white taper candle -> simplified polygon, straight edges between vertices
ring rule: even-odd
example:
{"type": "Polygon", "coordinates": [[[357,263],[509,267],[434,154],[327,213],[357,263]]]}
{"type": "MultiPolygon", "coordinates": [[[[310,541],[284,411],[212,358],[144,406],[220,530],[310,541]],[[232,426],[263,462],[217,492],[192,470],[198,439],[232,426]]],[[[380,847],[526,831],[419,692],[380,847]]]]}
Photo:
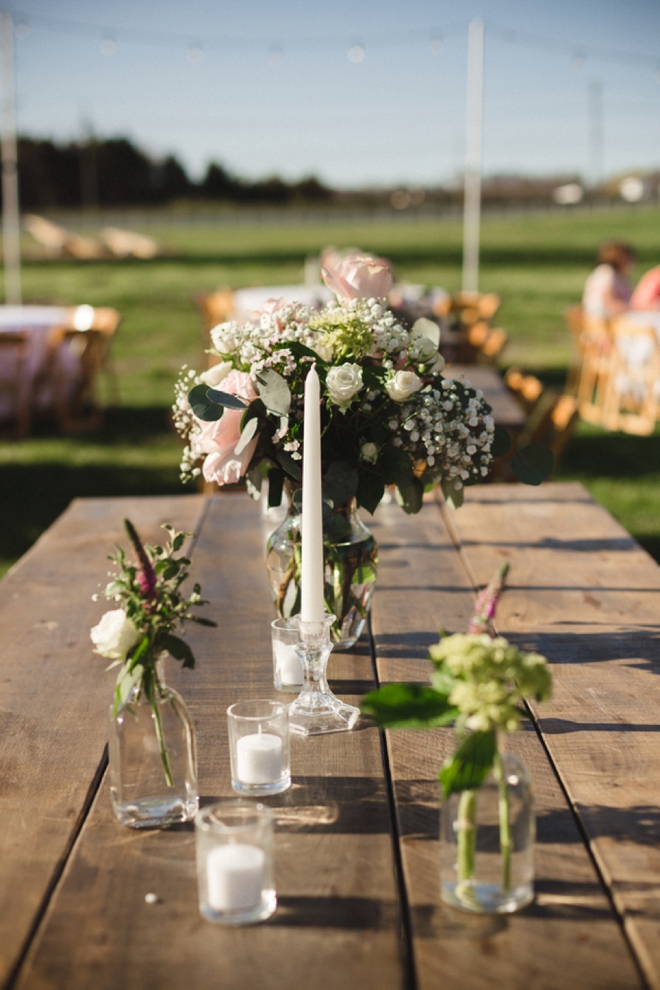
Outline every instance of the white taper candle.
{"type": "Polygon", "coordinates": [[[323,589],[324,577],[322,509],[321,433],[320,414],[320,385],[316,368],[313,364],[306,377],[304,403],[302,515],[301,619],[305,622],[322,622],[325,613],[323,589]]]}

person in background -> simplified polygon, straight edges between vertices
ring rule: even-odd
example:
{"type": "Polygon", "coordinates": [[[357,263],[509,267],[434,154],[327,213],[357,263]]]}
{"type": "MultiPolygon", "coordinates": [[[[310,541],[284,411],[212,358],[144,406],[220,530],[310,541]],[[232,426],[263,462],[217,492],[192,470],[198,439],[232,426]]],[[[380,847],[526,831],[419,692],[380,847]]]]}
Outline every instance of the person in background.
{"type": "Polygon", "coordinates": [[[630,309],[638,311],[647,311],[660,310],[660,266],[656,266],[644,274],[637,285],[632,295],[630,302],[630,309]]]}
{"type": "Polygon", "coordinates": [[[587,278],[584,289],[582,303],[585,314],[590,317],[603,320],[609,319],[629,309],[632,292],[632,287],[626,277],[636,258],[635,251],[628,243],[612,240],[601,245],[598,253],[597,266],[587,278]]]}

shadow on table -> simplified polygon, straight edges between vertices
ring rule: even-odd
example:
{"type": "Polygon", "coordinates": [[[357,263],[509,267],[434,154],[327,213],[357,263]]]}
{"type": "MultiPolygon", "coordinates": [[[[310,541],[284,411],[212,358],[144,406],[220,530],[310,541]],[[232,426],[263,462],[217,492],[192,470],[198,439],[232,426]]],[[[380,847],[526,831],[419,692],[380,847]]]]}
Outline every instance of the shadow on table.
{"type": "Polygon", "coordinates": [[[334,896],[330,897],[286,896],[278,896],[278,912],[269,920],[269,925],[282,926],[332,928],[366,930],[391,929],[399,926],[398,904],[370,898],[334,896]]]}
{"type": "MultiPolygon", "coordinates": [[[[600,623],[595,618],[582,622],[571,622],[569,632],[510,633],[505,627],[501,633],[522,649],[539,651],[554,664],[595,663],[620,660],[627,666],[660,673],[660,628],[653,626],[630,625],[615,631],[604,621],[600,623]],[[607,629],[601,633],[593,630],[601,624],[607,629]],[[581,625],[585,627],[584,632],[580,632],[581,625]]],[[[642,590],[635,588],[635,595],[643,594],[642,590]]],[[[651,589],[657,597],[658,589],[651,589]]]]}

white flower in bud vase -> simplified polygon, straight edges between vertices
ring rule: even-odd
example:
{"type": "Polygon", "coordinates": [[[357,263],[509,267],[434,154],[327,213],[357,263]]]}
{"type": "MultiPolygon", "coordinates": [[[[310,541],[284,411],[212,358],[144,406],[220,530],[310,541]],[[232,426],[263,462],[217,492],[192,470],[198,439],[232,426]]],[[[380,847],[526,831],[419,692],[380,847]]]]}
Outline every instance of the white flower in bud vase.
{"type": "Polygon", "coordinates": [[[391,270],[386,261],[358,254],[346,256],[334,265],[330,262],[322,268],[322,276],[326,284],[337,296],[340,300],[349,301],[353,299],[376,299],[386,297],[392,286],[393,279],[391,270]]]}
{"type": "Polygon", "coordinates": [[[142,635],[123,609],[116,609],[105,613],[98,624],[90,630],[90,636],[95,647],[94,652],[108,659],[124,659],[129,651],[138,641],[142,635]]]}
{"type": "Polygon", "coordinates": [[[378,457],[378,448],[376,444],[372,442],[367,442],[361,446],[360,456],[361,460],[367,463],[375,463],[378,457]]]}
{"type": "Polygon", "coordinates": [[[330,398],[344,413],[355,396],[363,388],[362,370],[361,365],[346,363],[339,366],[333,367],[327,372],[326,387],[330,398]]]}
{"type": "Polygon", "coordinates": [[[230,373],[233,369],[233,365],[229,362],[220,362],[210,368],[199,376],[202,383],[214,388],[218,386],[230,373]]]}
{"type": "Polygon", "coordinates": [[[399,370],[386,384],[387,392],[391,399],[397,402],[403,402],[420,389],[422,384],[421,379],[412,371],[399,370]]]}

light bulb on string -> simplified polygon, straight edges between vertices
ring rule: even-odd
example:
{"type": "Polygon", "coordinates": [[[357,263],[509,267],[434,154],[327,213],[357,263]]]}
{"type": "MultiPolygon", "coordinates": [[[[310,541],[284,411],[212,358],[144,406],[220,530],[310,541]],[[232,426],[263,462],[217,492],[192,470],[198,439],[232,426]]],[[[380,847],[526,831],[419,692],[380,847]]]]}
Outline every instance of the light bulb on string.
{"type": "Polygon", "coordinates": [[[365,48],[360,44],[355,44],[348,50],[348,57],[351,62],[355,64],[361,63],[365,58],[365,48]]]}
{"type": "Polygon", "coordinates": [[[205,55],[201,45],[193,42],[188,48],[187,53],[187,59],[190,64],[198,64],[204,61],[205,55]]]}
{"type": "Polygon", "coordinates": [[[268,57],[268,65],[272,68],[279,68],[282,64],[284,60],[284,54],[280,47],[273,47],[270,51],[268,57]]]}
{"type": "Polygon", "coordinates": [[[115,54],[117,47],[115,40],[111,36],[107,35],[102,38],[100,45],[100,52],[105,56],[111,56],[115,54]]]}
{"type": "Polygon", "coordinates": [[[431,54],[436,55],[440,54],[442,50],[443,46],[443,39],[442,34],[436,33],[430,38],[429,45],[429,50],[431,54]]]}

